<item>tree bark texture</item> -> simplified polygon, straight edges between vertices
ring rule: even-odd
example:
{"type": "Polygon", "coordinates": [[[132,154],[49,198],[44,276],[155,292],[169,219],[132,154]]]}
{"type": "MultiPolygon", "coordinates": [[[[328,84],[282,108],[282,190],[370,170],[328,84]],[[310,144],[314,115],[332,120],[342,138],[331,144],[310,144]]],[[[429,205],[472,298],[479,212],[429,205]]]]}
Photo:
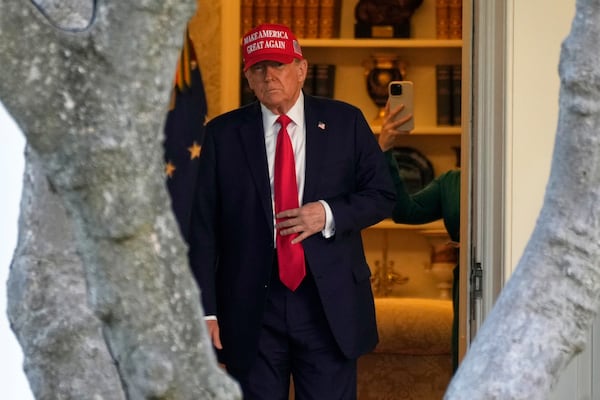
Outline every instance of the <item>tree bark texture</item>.
{"type": "Polygon", "coordinates": [[[547,399],[560,374],[568,364],[586,346],[586,335],[600,306],[600,162],[600,30],[600,0],[577,0],[575,17],[569,34],[562,45],[559,69],[561,81],[559,118],[550,177],[542,209],[533,232],[516,269],[480,330],[445,395],[445,399],[512,399],[547,399]]]}
{"type": "Polygon", "coordinates": [[[205,328],[197,288],[189,270],[185,247],[173,217],[164,183],[162,152],[163,128],[175,65],[185,26],[195,7],[195,1],[167,0],[110,1],[106,0],[28,1],[0,0],[0,98],[23,132],[36,159],[29,157],[28,173],[26,183],[26,199],[22,203],[21,231],[10,278],[9,297],[11,322],[25,351],[27,376],[38,398],[109,399],[240,399],[238,386],[218,367],[205,328]],[[100,371],[80,371],[80,357],[92,354],[103,367],[100,371]],[[54,360],[59,365],[72,365],[70,370],[50,371],[54,360]],[[37,192],[43,194],[44,207],[30,197],[37,192]],[[78,387],[97,387],[97,391],[80,394],[78,387]],[[84,287],[90,310],[83,303],[84,287]]]}
{"type": "Polygon", "coordinates": [[[26,156],[26,168],[24,176],[18,245],[15,253],[7,286],[9,319],[23,349],[26,374],[35,399],[126,399],[118,372],[102,334],[102,323],[88,306],[86,285],[82,261],[76,251],[72,222],[57,194],[53,192],[35,152],[29,149],[26,156]]]}

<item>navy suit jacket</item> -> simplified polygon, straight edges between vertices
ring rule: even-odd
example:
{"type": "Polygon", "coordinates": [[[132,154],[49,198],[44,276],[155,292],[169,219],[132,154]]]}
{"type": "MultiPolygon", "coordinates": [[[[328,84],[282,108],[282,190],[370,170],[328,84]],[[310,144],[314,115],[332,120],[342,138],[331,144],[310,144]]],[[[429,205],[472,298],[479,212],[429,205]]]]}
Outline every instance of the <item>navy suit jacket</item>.
{"type": "MultiPolygon", "coordinates": [[[[190,265],[201,291],[201,299],[205,314],[218,316],[223,350],[217,353],[221,362],[236,368],[248,368],[254,360],[266,297],[269,289],[274,252],[273,213],[261,109],[258,101],[213,119],[206,126],[205,138],[200,160],[193,210],[190,246],[190,265]]],[[[328,322],[339,347],[346,357],[355,358],[373,349],[378,340],[369,268],[364,257],[361,230],[391,215],[395,197],[394,187],[383,155],[372,132],[359,109],[343,102],[305,95],[306,157],[304,203],[325,200],[331,208],[335,222],[335,235],[327,240],[319,232],[303,241],[306,263],[315,281],[328,322]]]]}

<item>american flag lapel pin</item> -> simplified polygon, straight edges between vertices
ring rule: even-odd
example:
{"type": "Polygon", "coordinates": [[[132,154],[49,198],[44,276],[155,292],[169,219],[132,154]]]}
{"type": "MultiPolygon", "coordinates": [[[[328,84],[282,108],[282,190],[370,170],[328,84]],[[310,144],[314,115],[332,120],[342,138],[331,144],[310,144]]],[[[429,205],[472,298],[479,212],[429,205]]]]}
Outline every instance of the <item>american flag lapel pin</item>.
{"type": "Polygon", "coordinates": [[[326,126],[324,122],[320,121],[318,123],[318,128],[322,130],[325,130],[326,126]]]}

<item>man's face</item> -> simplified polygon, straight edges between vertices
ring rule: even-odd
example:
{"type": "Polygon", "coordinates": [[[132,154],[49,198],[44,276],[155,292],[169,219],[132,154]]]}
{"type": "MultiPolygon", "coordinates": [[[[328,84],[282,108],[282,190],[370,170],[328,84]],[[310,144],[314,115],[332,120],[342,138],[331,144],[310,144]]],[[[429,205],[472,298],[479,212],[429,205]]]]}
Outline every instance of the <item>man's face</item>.
{"type": "Polygon", "coordinates": [[[259,101],[276,114],[281,114],[285,113],[293,106],[297,99],[301,90],[306,77],[307,65],[307,60],[296,60],[291,63],[286,64],[270,61],[265,61],[257,63],[251,66],[245,73],[247,79],[250,87],[254,92],[259,101]]]}

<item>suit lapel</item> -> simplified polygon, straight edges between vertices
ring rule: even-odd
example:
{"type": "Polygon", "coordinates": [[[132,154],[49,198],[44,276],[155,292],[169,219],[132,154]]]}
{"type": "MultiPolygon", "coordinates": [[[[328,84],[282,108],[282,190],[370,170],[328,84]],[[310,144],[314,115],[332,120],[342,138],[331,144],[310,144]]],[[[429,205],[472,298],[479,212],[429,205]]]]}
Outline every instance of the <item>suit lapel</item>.
{"type": "Polygon", "coordinates": [[[240,128],[239,134],[242,145],[245,151],[247,163],[247,167],[253,178],[255,186],[260,198],[265,217],[269,225],[273,227],[273,222],[271,198],[271,193],[263,128],[262,123],[262,116],[258,101],[249,110],[246,115],[246,119],[240,128]]]}
{"type": "MultiPolygon", "coordinates": [[[[273,222],[272,216],[271,189],[270,187],[262,121],[259,103],[257,102],[246,115],[246,119],[240,128],[239,135],[247,157],[247,167],[252,176],[263,207],[265,218],[271,227],[273,222]]],[[[328,130],[330,129],[327,118],[322,118],[313,98],[305,95],[306,146],[305,183],[303,197],[303,203],[317,200],[318,190],[323,174],[322,165],[329,150],[328,130]]]]}
{"type": "Polygon", "coordinates": [[[320,185],[320,181],[324,175],[321,167],[328,151],[328,145],[329,141],[327,135],[329,127],[325,118],[321,118],[319,110],[314,103],[314,98],[305,94],[306,148],[305,183],[303,197],[303,203],[317,200],[317,190],[320,185]]]}

